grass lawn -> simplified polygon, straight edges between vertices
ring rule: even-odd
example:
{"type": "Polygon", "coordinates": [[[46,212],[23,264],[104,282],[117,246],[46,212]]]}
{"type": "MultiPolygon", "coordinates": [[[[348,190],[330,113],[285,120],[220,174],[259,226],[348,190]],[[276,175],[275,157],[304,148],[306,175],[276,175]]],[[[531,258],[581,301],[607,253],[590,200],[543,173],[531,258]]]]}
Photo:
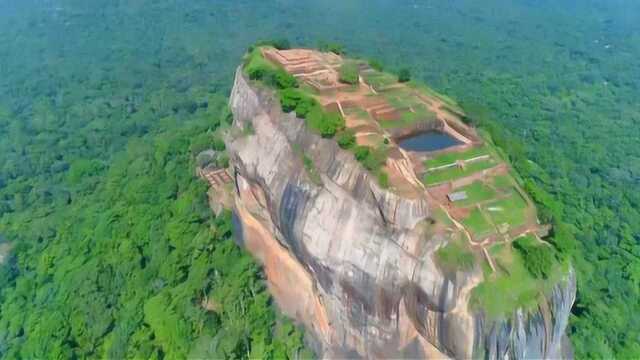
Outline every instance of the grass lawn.
{"type": "Polygon", "coordinates": [[[436,167],[453,163],[459,160],[465,160],[484,155],[490,154],[489,148],[485,146],[475,147],[463,152],[456,152],[446,153],[425,161],[425,167],[428,168],[436,167]]]}
{"type": "Polygon", "coordinates": [[[257,68],[262,67],[272,69],[279,69],[276,65],[270,61],[264,58],[261,51],[262,47],[257,47],[249,53],[245,59],[245,63],[244,67],[247,74],[251,68],[257,68]]]}
{"type": "Polygon", "coordinates": [[[470,251],[465,242],[458,240],[454,241],[451,241],[446,245],[436,251],[436,257],[438,262],[443,268],[451,271],[464,270],[469,270],[475,265],[475,259],[473,253],[470,251]]]}
{"type": "Polygon", "coordinates": [[[482,308],[490,318],[499,318],[500,316],[512,314],[517,308],[532,309],[536,307],[538,294],[545,289],[544,281],[535,279],[527,270],[520,255],[509,245],[493,245],[488,250],[497,266],[497,273],[489,275],[485,274],[486,280],[472,290],[472,305],[482,308]]]}
{"type": "Polygon", "coordinates": [[[364,79],[366,83],[373,87],[376,91],[380,91],[384,90],[387,86],[393,85],[397,83],[397,78],[393,75],[381,72],[373,71],[368,71],[361,74],[364,79]]]}
{"type": "Polygon", "coordinates": [[[455,192],[464,191],[467,195],[467,199],[459,201],[454,202],[455,205],[462,207],[471,205],[480,202],[490,200],[496,197],[497,193],[491,188],[486,185],[480,181],[476,181],[471,184],[455,190],[455,192]]]}
{"type": "Polygon", "coordinates": [[[404,88],[394,89],[386,91],[382,93],[383,95],[390,105],[397,109],[401,109],[405,108],[414,107],[420,105],[424,105],[422,101],[414,94],[410,91],[404,88]]]}
{"type": "Polygon", "coordinates": [[[400,119],[396,120],[379,120],[380,126],[387,129],[394,128],[399,128],[403,127],[408,126],[416,122],[421,121],[431,122],[436,120],[436,114],[427,109],[422,103],[413,107],[415,113],[408,110],[402,110],[400,119]]]}
{"type": "Polygon", "coordinates": [[[526,202],[514,188],[512,194],[509,198],[501,199],[485,205],[486,212],[491,218],[496,225],[507,223],[513,228],[522,225],[526,222],[526,214],[527,204],[526,202]]]}
{"type": "Polygon", "coordinates": [[[496,165],[495,159],[490,158],[485,160],[475,161],[467,164],[464,169],[457,166],[454,166],[433,171],[427,171],[424,176],[423,182],[427,185],[432,185],[468,176],[472,174],[492,167],[496,165]]]}
{"type": "Polygon", "coordinates": [[[510,175],[498,175],[493,178],[493,185],[496,189],[504,191],[511,191],[513,188],[513,181],[510,175]]]}
{"type": "Polygon", "coordinates": [[[360,108],[354,107],[345,109],[344,110],[346,116],[353,116],[354,118],[368,120],[374,121],[373,120],[372,118],[366,110],[360,108]]]}
{"type": "Polygon", "coordinates": [[[427,95],[431,97],[436,98],[440,100],[448,106],[453,111],[461,114],[464,113],[456,101],[445,95],[439,93],[427,86],[418,82],[410,81],[408,84],[408,86],[421,91],[427,95]]]}
{"type": "Polygon", "coordinates": [[[494,228],[484,217],[482,213],[478,208],[474,208],[471,212],[469,216],[461,221],[466,228],[477,238],[483,237],[495,232],[494,228]]]}
{"type": "Polygon", "coordinates": [[[303,82],[302,81],[299,87],[300,90],[310,95],[319,95],[319,91],[315,88],[303,82]]]}
{"type": "Polygon", "coordinates": [[[437,221],[446,225],[447,226],[452,226],[454,225],[450,218],[447,215],[442,209],[438,208],[432,212],[432,217],[437,221]]]}
{"type": "Polygon", "coordinates": [[[526,235],[518,237],[513,240],[516,240],[524,245],[529,246],[541,246],[542,244],[534,235],[530,234],[526,234],[526,235]]]}

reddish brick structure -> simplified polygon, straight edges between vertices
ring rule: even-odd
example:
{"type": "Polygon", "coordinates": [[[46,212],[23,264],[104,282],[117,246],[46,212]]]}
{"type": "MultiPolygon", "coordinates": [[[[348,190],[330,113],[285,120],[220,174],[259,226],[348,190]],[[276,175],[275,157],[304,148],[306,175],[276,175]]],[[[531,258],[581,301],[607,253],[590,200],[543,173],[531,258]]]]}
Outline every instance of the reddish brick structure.
{"type": "Polygon", "coordinates": [[[215,188],[221,187],[225,184],[232,182],[232,178],[226,169],[199,169],[199,175],[203,178],[208,181],[211,186],[215,188]]]}
{"type": "Polygon", "coordinates": [[[337,55],[330,53],[321,53],[316,51],[305,49],[280,50],[269,48],[263,50],[263,56],[269,60],[283,67],[287,72],[303,81],[308,85],[320,92],[325,92],[347,87],[349,85],[338,82],[339,77],[337,67],[342,63],[342,59],[337,55]]]}

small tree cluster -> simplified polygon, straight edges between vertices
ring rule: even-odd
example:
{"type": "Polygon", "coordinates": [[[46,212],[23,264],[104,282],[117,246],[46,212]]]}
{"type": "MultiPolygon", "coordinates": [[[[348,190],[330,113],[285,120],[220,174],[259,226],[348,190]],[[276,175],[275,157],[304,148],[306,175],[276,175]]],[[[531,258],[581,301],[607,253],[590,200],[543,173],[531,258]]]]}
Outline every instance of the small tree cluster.
{"type": "Polygon", "coordinates": [[[358,64],[353,61],[345,61],[341,66],[339,70],[339,79],[341,82],[353,85],[357,84],[359,81],[359,71],[358,64]]]}
{"type": "Polygon", "coordinates": [[[265,46],[270,46],[275,48],[279,50],[286,50],[291,48],[289,40],[285,38],[280,39],[260,40],[253,45],[249,47],[249,52],[253,51],[256,47],[265,46]]]}
{"type": "Polygon", "coordinates": [[[541,244],[534,243],[529,237],[523,237],[513,242],[514,249],[517,249],[523,258],[525,266],[532,275],[537,278],[548,278],[549,275],[555,262],[554,250],[552,247],[541,244]]]}
{"type": "Polygon", "coordinates": [[[377,172],[386,162],[387,156],[387,152],[386,147],[380,146],[375,148],[363,145],[359,145],[355,147],[354,152],[356,159],[368,170],[373,172],[377,172]]]}
{"type": "Polygon", "coordinates": [[[374,59],[370,59],[369,62],[368,61],[370,67],[375,70],[380,72],[384,71],[384,65],[378,60],[374,59]]]}
{"type": "Polygon", "coordinates": [[[411,79],[411,73],[409,69],[407,68],[402,68],[398,73],[398,81],[402,83],[407,82],[409,82],[411,79]]]}
{"type": "Polygon", "coordinates": [[[318,131],[323,138],[331,138],[339,131],[345,129],[345,122],[343,118],[339,113],[333,112],[326,112],[320,107],[314,107],[307,115],[307,122],[310,127],[318,131]]]}
{"type": "Polygon", "coordinates": [[[322,137],[331,138],[339,131],[344,129],[345,125],[344,119],[339,113],[331,112],[326,112],[316,100],[299,89],[290,88],[279,91],[279,96],[282,109],[285,112],[295,111],[298,117],[306,119],[309,127],[319,132],[322,137]]]}
{"type": "Polygon", "coordinates": [[[349,129],[346,129],[338,134],[337,139],[338,145],[343,149],[348,149],[352,148],[355,144],[356,143],[356,139],[355,135],[353,131],[349,129]]]}
{"type": "Polygon", "coordinates": [[[267,85],[279,89],[284,89],[296,87],[298,86],[297,80],[283,69],[272,64],[263,58],[259,48],[255,48],[249,55],[245,65],[244,70],[251,80],[261,81],[267,85]]]}
{"type": "Polygon", "coordinates": [[[332,52],[336,54],[341,55],[345,53],[345,49],[343,45],[338,43],[328,42],[320,42],[318,48],[320,51],[327,52],[332,52]]]}
{"type": "Polygon", "coordinates": [[[297,116],[305,119],[307,115],[313,108],[320,106],[314,98],[306,94],[301,90],[293,88],[290,88],[279,91],[279,97],[282,109],[285,112],[295,111],[297,116]]]}

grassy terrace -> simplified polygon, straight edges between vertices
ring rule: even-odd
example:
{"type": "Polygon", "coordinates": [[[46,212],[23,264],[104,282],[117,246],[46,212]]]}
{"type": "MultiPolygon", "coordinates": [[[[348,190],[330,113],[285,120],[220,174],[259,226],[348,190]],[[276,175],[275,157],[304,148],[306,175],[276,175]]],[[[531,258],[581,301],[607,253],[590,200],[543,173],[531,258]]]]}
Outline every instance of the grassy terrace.
{"type": "Polygon", "coordinates": [[[470,149],[463,152],[453,152],[442,154],[434,158],[425,161],[425,167],[430,168],[437,167],[454,163],[459,160],[466,160],[474,158],[479,156],[486,155],[490,154],[490,150],[486,145],[481,147],[474,147],[470,149]]]}
{"type": "Polygon", "coordinates": [[[518,308],[533,310],[538,307],[538,299],[541,294],[548,294],[554,285],[558,283],[562,274],[566,272],[566,264],[558,261],[552,248],[546,244],[542,244],[531,235],[527,235],[518,239],[513,243],[504,243],[491,246],[488,251],[497,266],[496,272],[492,273],[487,263],[483,265],[485,280],[472,290],[472,305],[483,309],[490,318],[498,318],[512,313],[518,308]],[[532,249],[537,250],[536,255],[531,257],[532,249]],[[536,268],[545,267],[543,272],[539,272],[536,268]]]}
{"type": "Polygon", "coordinates": [[[378,91],[382,91],[391,86],[397,84],[397,77],[393,75],[386,73],[373,70],[368,70],[361,74],[367,84],[369,84],[374,90],[378,91]]]}
{"type": "Polygon", "coordinates": [[[381,93],[389,103],[389,104],[398,109],[407,108],[425,104],[412,92],[405,88],[400,88],[398,89],[392,89],[385,91],[381,93]]]}
{"type": "Polygon", "coordinates": [[[538,293],[544,289],[543,282],[534,278],[528,271],[520,254],[509,244],[498,244],[490,247],[489,252],[497,266],[497,272],[493,274],[485,271],[485,280],[472,290],[472,304],[482,308],[490,318],[495,318],[507,313],[511,313],[520,307],[527,309],[536,308],[538,293]]]}
{"type": "Polygon", "coordinates": [[[498,200],[485,205],[486,212],[491,218],[494,224],[498,225],[506,223],[512,228],[520,226],[525,224],[527,220],[527,211],[528,203],[522,198],[518,192],[514,189],[512,195],[507,198],[498,200]]]}
{"type": "Polygon", "coordinates": [[[493,225],[489,222],[483,213],[481,209],[477,208],[473,208],[470,213],[466,218],[462,220],[463,225],[477,238],[485,237],[495,233],[495,229],[493,225]]]}
{"type": "Polygon", "coordinates": [[[508,193],[504,194],[500,194],[493,189],[480,182],[476,182],[468,186],[456,189],[458,191],[462,190],[467,192],[468,199],[456,202],[455,207],[465,207],[474,206],[469,209],[469,214],[461,220],[464,226],[478,239],[488,236],[495,233],[495,227],[500,228],[505,225],[507,230],[513,229],[526,224],[531,221],[529,205],[521,196],[518,191],[511,187],[508,193]]]}
{"type": "Polygon", "coordinates": [[[493,176],[492,183],[493,187],[499,190],[510,190],[514,187],[514,182],[511,176],[507,175],[498,175],[494,177],[493,176]]]}
{"type": "Polygon", "coordinates": [[[499,163],[493,158],[490,158],[467,163],[464,167],[454,166],[426,172],[424,176],[423,180],[426,185],[433,185],[448,181],[454,180],[468,176],[480,171],[491,168],[499,163]]]}
{"type": "Polygon", "coordinates": [[[400,128],[404,127],[409,126],[419,121],[423,121],[430,122],[436,120],[436,114],[431,111],[423,104],[413,106],[413,111],[407,110],[401,111],[400,119],[394,120],[380,120],[378,121],[382,127],[387,129],[396,128],[400,128]]]}
{"type": "Polygon", "coordinates": [[[475,263],[475,258],[472,252],[470,251],[466,242],[460,240],[450,241],[450,242],[436,251],[436,257],[439,265],[448,271],[467,270],[471,269],[475,263]]]}
{"type": "Polygon", "coordinates": [[[494,189],[486,185],[480,181],[476,181],[470,185],[469,185],[456,189],[456,191],[464,191],[467,195],[467,199],[461,200],[456,202],[456,206],[460,206],[462,207],[472,205],[477,203],[487,201],[495,198],[499,195],[494,189]]]}
{"type": "Polygon", "coordinates": [[[407,85],[422,92],[426,94],[431,97],[436,98],[442,101],[447,106],[449,111],[461,114],[464,112],[457,103],[456,101],[445,95],[439,93],[432,89],[426,85],[415,81],[410,81],[407,85]]]}

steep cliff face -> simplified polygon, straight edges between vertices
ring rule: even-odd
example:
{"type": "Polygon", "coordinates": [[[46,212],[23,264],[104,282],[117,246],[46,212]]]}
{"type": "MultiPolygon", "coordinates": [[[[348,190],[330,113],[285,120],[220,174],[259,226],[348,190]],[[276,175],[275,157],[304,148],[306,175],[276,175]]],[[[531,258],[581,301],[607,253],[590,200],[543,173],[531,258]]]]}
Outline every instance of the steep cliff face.
{"type": "Polygon", "coordinates": [[[283,311],[303,323],[318,345],[318,349],[325,357],[399,357],[426,358],[447,356],[457,358],[485,357],[490,358],[556,358],[567,354],[563,340],[569,312],[575,298],[575,279],[572,272],[545,298],[541,298],[538,311],[518,311],[507,320],[490,320],[469,305],[471,290],[484,279],[479,265],[466,272],[446,271],[437,266],[434,254],[448,240],[430,233],[430,208],[425,198],[407,199],[380,188],[350,153],[341,150],[333,140],[325,140],[307,130],[303,121],[290,114],[282,113],[272,91],[249,83],[238,70],[230,102],[237,134],[228,144],[236,185],[235,209],[243,228],[243,244],[263,263],[271,291],[283,311]],[[311,177],[302,157],[310,158],[321,181],[311,177]]]}

